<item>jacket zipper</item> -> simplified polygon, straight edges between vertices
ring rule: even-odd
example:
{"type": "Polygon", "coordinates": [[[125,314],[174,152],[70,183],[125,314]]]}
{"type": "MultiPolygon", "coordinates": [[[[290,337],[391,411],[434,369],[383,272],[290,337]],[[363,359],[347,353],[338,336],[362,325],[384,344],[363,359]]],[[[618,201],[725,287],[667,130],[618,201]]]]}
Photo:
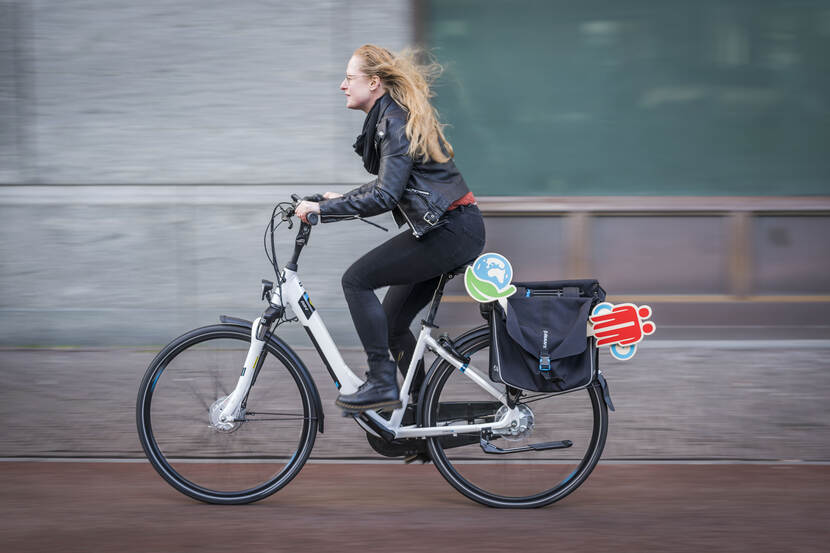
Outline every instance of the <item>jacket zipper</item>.
{"type": "Polygon", "coordinates": [[[427,196],[432,195],[428,192],[417,189],[410,187],[408,187],[404,190],[427,196]]]}
{"type": "Polygon", "coordinates": [[[402,207],[401,207],[399,203],[396,207],[397,207],[403,216],[406,220],[412,230],[413,234],[416,238],[418,238],[422,235],[418,233],[415,227],[412,223],[412,222],[406,214],[402,207]]]}

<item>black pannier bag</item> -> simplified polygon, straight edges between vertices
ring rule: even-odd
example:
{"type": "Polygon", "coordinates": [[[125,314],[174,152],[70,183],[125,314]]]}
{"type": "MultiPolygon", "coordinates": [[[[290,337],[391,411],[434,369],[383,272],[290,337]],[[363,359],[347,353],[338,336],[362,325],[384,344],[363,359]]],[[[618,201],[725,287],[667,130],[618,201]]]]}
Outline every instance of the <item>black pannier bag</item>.
{"type": "Polygon", "coordinates": [[[532,392],[563,392],[587,386],[595,378],[597,358],[594,338],[586,336],[587,321],[593,306],[605,299],[605,292],[596,280],[566,280],[547,282],[512,282],[518,289],[517,293],[507,299],[507,310],[497,302],[482,305],[482,309],[488,309],[491,332],[490,365],[489,370],[491,380],[532,392]]]}

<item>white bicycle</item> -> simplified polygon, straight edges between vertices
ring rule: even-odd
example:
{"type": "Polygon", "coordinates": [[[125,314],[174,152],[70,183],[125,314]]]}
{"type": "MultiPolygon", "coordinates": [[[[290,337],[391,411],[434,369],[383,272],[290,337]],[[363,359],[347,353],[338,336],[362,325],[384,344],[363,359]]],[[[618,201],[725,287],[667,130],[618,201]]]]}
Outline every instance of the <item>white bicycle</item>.
{"type": "MultiPolygon", "coordinates": [[[[220,324],[195,329],[171,341],[151,362],[139,388],[136,413],[139,438],[150,463],[171,486],[190,497],[210,503],[239,504],[261,500],[291,482],[309,458],[317,433],[324,431],[324,412],[315,382],[299,356],[275,333],[279,325],[296,320],[304,327],[339,391],[351,394],[363,381],[346,366],[320,315],[298,277],[298,260],[317,218],[299,225],[292,259],[281,270],[275,256],[274,231],[284,221],[291,227],[299,196],[275,207],[265,236],[270,235],[270,260],[277,276],[275,284],[263,279],[262,297],[269,305],[253,322],[222,315],[220,324]]],[[[433,338],[434,321],[447,280],[464,271],[464,265],[440,278],[426,319],[422,321],[412,361],[400,389],[401,408],[388,412],[367,412],[351,416],[365,430],[369,443],[380,455],[432,462],[455,489],[474,501],[490,506],[508,508],[540,507],[562,499],[585,481],[600,458],[606,439],[610,398],[605,381],[597,369],[592,383],[576,391],[554,394],[530,393],[488,379],[490,332],[487,323],[455,337],[433,338]],[[418,392],[410,394],[416,366],[428,349],[436,356],[418,392]]]]}

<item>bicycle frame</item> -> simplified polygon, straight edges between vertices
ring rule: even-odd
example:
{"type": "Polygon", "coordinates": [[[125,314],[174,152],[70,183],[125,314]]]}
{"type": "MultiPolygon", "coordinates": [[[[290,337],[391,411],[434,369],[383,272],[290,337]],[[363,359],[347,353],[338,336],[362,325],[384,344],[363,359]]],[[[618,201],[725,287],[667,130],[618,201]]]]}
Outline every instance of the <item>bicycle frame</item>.
{"type": "MultiPolygon", "coordinates": [[[[401,407],[393,411],[388,420],[375,411],[366,411],[365,415],[396,438],[417,438],[479,432],[484,429],[497,430],[506,428],[519,421],[520,414],[517,408],[509,408],[506,394],[498,389],[474,367],[456,358],[442,347],[431,335],[431,329],[428,325],[422,324],[410,365],[400,391],[401,407]],[[415,368],[427,348],[459,370],[476,384],[508,408],[506,413],[497,421],[479,424],[462,424],[430,427],[400,426],[409,401],[409,391],[415,372],[415,368]]],[[[274,289],[270,301],[272,306],[289,306],[307,332],[340,392],[346,394],[354,392],[363,382],[345,363],[326,326],[294,270],[283,268],[281,287],[274,289]]],[[[220,421],[232,421],[244,416],[243,402],[249,391],[264,344],[258,336],[264,337],[262,317],[258,317],[253,323],[251,333],[251,343],[240,377],[234,390],[229,396],[219,415],[220,421]]]]}

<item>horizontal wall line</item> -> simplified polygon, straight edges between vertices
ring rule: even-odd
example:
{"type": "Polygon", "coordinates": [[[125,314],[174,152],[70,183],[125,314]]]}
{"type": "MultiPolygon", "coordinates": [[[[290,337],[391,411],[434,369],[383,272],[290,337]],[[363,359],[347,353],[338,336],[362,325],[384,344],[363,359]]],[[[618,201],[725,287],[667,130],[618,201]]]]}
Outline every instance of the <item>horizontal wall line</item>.
{"type": "MultiPolygon", "coordinates": [[[[138,185],[134,184],[90,185],[0,185],[0,205],[58,204],[63,205],[147,205],[170,204],[203,205],[258,205],[271,206],[278,201],[287,201],[291,193],[306,195],[324,190],[346,191],[364,183],[262,183],[258,184],[220,184],[138,185]]],[[[753,212],[769,214],[830,214],[830,195],[815,196],[520,196],[477,196],[480,208],[487,216],[531,216],[562,215],[574,212],[583,212],[601,215],[623,214],[628,215],[682,214],[691,216],[743,212],[753,212]]]]}

